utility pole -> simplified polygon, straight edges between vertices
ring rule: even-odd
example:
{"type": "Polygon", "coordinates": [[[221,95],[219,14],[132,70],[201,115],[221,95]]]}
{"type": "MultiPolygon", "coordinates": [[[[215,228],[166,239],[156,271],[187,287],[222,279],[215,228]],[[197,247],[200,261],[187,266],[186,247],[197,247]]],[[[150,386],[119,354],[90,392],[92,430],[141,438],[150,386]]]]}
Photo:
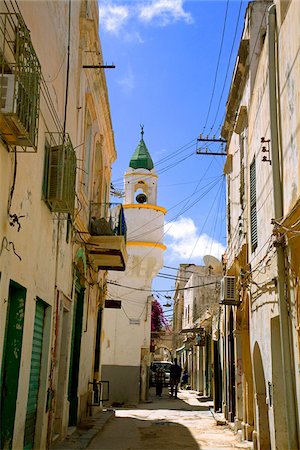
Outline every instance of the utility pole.
{"type": "Polygon", "coordinates": [[[200,148],[196,150],[196,154],[206,155],[215,156],[226,156],[226,152],[224,150],[224,145],[225,145],[227,141],[221,137],[217,139],[214,135],[212,138],[207,137],[209,136],[203,137],[201,133],[199,137],[197,140],[198,142],[215,143],[220,143],[221,145],[221,151],[218,152],[210,151],[208,147],[206,147],[204,151],[202,150],[204,149],[200,148]]]}

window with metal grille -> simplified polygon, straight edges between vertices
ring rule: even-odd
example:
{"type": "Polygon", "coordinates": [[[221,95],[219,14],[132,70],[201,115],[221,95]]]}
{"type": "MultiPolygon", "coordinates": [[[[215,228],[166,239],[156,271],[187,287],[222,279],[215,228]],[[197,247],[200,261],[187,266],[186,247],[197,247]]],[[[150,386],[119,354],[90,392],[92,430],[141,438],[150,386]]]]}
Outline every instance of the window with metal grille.
{"type": "Polygon", "coordinates": [[[257,224],[257,215],[256,192],[256,164],[255,157],[254,159],[250,166],[250,227],[251,245],[251,249],[253,253],[257,247],[258,243],[257,224]]]}
{"type": "Polygon", "coordinates": [[[0,15],[0,97],[1,101],[0,106],[0,133],[2,138],[10,145],[17,145],[27,150],[31,147],[32,151],[36,151],[37,145],[41,69],[38,59],[31,42],[30,33],[22,17],[19,13],[3,12],[0,15]]]}
{"type": "Polygon", "coordinates": [[[45,149],[45,156],[44,175],[42,193],[43,191],[43,197],[52,212],[63,213],[73,215],[74,210],[75,192],[76,164],[76,156],[72,145],[69,136],[61,133],[47,133],[47,137],[45,149]]]}

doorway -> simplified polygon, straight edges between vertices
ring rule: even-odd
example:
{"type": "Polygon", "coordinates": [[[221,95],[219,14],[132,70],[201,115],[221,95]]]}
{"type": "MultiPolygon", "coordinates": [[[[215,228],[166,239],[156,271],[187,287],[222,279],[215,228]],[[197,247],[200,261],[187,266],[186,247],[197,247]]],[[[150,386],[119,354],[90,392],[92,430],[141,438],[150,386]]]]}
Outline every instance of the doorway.
{"type": "Polygon", "coordinates": [[[229,368],[228,375],[229,399],[228,409],[228,419],[230,422],[234,422],[236,413],[236,401],[235,378],[235,350],[234,331],[234,327],[233,308],[230,306],[229,330],[228,339],[228,364],[229,368]]]}
{"type": "Polygon", "coordinates": [[[266,385],[264,372],[261,354],[259,346],[256,341],[254,348],[253,357],[253,362],[255,385],[256,394],[257,410],[257,426],[259,445],[259,450],[268,450],[271,448],[270,437],[270,432],[268,412],[268,408],[266,396],[266,385]]]}
{"type": "Polygon", "coordinates": [[[77,282],[75,287],[73,319],[73,323],[71,349],[69,375],[69,381],[68,398],[70,406],[69,407],[69,426],[76,426],[78,418],[78,390],[79,374],[80,356],[81,346],[82,330],[83,314],[84,296],[85,288],[83,287],[77,282]]]}
{"type": "Polygon", "coordinates": [[[4,343],[1,380],[1,399],[0,422],[0,448],[12,448],[17,396],[21,358],[25,308],[26,289],[13,281],[10,281],[8,300],[7,316],[4,343]]]}

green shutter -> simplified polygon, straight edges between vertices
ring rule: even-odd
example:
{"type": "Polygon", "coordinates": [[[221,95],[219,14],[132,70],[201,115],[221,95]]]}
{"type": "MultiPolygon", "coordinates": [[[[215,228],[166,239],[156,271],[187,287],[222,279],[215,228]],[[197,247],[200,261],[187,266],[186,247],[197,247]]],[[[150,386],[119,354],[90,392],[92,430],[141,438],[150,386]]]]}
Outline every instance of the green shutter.
{"type": "Polygon", "coordinates": [[[228,175],[227,182],[227,231],[228,239],[232,238],[231,237],[231,187],[230,182],[231,182],[229,177],[228,175]]]}
{"type": "Polygon", "coordinates": [[[24,449],[33,449],[35,428],[37,409],[38,395],[40,379],[42,349],[43,345],[43,336],[45,312],[45,305],[42,301],[38,300],[36,304],[34,327],[33,335],[32,348],[31,364],[29,386],[25,426],[24,441],[24,449]]]}
{"type": "Polygon", "coordinates": [[[256,165],[255,158],[250,166],[250,226],[251,246],[252,252],[256,249],[258,241],[257,228],[257,219],[256,196],[256,165]]]}
{"type": "Polygon", "coordinates": [[[49,148],[46,147],[45,162],[44,175],[43,192],[45,201],[47,202],[52,212],[65,213],[72,216],[74,212],[75,190],[76,168],[76,155],[69,137],[67,134],[63,135],[62,133],[47,133],[47,141],[49,141],[49,148]]]}

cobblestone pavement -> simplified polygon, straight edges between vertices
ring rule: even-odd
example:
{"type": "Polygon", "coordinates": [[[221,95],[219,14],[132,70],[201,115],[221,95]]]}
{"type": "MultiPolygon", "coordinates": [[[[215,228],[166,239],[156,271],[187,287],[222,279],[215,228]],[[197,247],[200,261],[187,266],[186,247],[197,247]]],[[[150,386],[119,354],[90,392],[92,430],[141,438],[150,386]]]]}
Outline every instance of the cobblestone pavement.
{"type": "Polygon", "coordinates": [[[240,442],[227,425],[218,425],[209,408],[212,404],[211,402],[203,401],[195,391],[180,391],[177,399],[169,397],[168,390],[164,389],[162,398],[156,398],[152,389],[150,403],[141,403],[135,407],[115,408],[115,418],[105,425],[104,429],[95,436],[89,445],[88,449],[107,450],[213,450],[226,450],[251,448],[251,444],[246,445],[240,442]]]}

